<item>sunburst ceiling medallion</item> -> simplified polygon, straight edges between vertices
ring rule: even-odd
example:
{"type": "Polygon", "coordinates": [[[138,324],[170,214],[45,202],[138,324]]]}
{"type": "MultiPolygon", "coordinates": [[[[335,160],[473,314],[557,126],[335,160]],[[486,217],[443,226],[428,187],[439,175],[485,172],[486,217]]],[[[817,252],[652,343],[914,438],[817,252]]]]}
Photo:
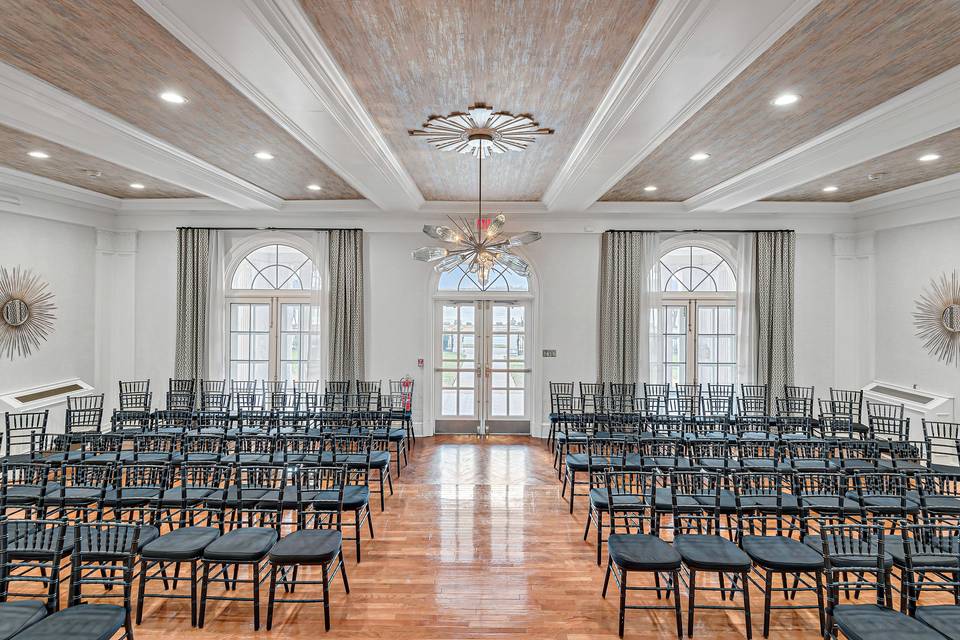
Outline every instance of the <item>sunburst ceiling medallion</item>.
{"type": "Polygon", "coordinates": [[[465,112],[453,112],[446,116],[432,116],[422,125],[422,129],[410,130],[409,135],[416,137],[425,137],[426,141],[440,150],[471,154],[475,157],[486,158],[492,153],[503,153],[507,151],[522,151],[538,137],[555,133],[553,129],[543,128],[528,114],[515,115],[504,111],[494,112],[491,106],[479,103],[472,106],[465,112]]]}

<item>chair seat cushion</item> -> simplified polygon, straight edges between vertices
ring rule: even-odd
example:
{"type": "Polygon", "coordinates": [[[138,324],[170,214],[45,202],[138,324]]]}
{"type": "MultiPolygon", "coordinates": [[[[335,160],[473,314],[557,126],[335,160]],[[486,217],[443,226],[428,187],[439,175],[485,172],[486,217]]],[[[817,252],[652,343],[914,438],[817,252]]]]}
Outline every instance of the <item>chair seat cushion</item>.
{"type": "Polygon", "coordinates": [[[723,472],[738,471],[742,468],[739,461],[731,458],[711,457],[702,457],[698,458],[694,466],[711,471],[723,472]]]}
{"type": "Polygon", "coordinates": [[[838,498],[837,496],[815,495],[809,495],[800,497],[800,503],[802,507],[819,513],[830,514],[835,514],[841,510],[846,514],[851,515],[859,514],[860,510],[859,503],[847,497],[838,498]]]}
{"type": "Polygon", "coordinates": [[[42,488],[37,485],[10,485],[7,489],[6,502],[10,505],[26,505],[35,504],[41,496],[42,492],[42,488]]]}
{"type": "Polygon", "coordinates": [[[952,496],[927,495],[923,497],[924,504],[924,508],[931,513],[942,514],[960,514],[960,497],[952,496]]]}
{"type": "Polygon", "coordinates": [[[53,502],[61,502],[66,505],[81,506],[85,506],[96,502],[101,497],[101,490],[97,488],[87,487],[69,487],[55,489],[51,491],[48,486],[46,499],[53,502]]]}
{"type": "Polygon", "coordinates": [[[7,640],[25,628],[44,618],[47,614],[45,603],[40,601],[25,600],[0,603],[0,640],[7,640]]]}
{"type": "Polygon", "coordinates": [[[960,606],[952,605],[930,605],[918,607],[916,611],[916,619],[939,632],[941,634],[951,640],[960,640],[960,606]]]}
{"type": "Polygon", "coordinates": [[[643,459],[643,469],[687,469],[692,467],[689,460],[685,458],[677,458],[665,456],[645,456],[643,459]]]}
{"type": "Polygon", "coordinates": [[[109,640],[124,624],[126,613],[122,606],[103,604],[86,604],[67,608],[50,615],[37,622],[17,635],[17,640],[61,640],[66,637],[72,640],[109,640]]]}
{"type": "MultiPolygon", "coordinates": [[[[351,511],[359,509],[369,502],[370,493],[368,486],[358,485],[348,485],[344,487],[343,496],[343,510],[347,511],[351,511]]],[[[317,498],[317,505],[321,508],[328,508],[335,506],[336,496],[336,491],[323,491],[318,493],[317,498]]]]}
{"type": "Polygon", "coordinates": [[[897,611],[873,604],[843,605],[835,607],[833,615],[834,621],[849,640],[875,640],[879,638],[895,638],[899,640],[943,640],[943,636],[917,619],[912,618],[897,611]]]}
{"type": "MultiPolygon", "coordinates": [[[[760,495],[756,496],[742,496],[741,503],[745,509],[754,509],[761,512],[775,513],[777,506],[777,496],[773,495],[760,495]]],[[[799,506],[797,496],[790,494],[781,494],[780,499],[780,506],[783,512],[789,514],[794,514],[799,513],[799,506]]]]}
{"type": "Polygon", "coordinates": [[[324,564],[336,557],[340,550],[342,542],[342,533],[334,529],[301,529],[283,537],[272,548],[269,555],[271,562],[278,564],[324,564]]]}
{"type": "Polygon", "coordinates": [[[783,571],[816,571],[824,566],[822,555],[809,546],[796,539],[776,535],[766,536],[753,536],[749,535],[743,537],[741,545],[744,551],[759,565],[765,568],[783,571]]]}
{"type": "Polygon", "coordinates": [[[739,572],[748,571],[752,565],[750,557],[729,540],[715,535],[680,534],[674,537],[674,547],[688,566],[695,569],[704,570],[739,572]]]}
{"type": "Polygon", "coordinates": [[[749,471],[768,472],[777,471],[777,462],[774,458],[756,457],[744,457],[739,460],[743,469],[749,471]]]}
{"type": "MultiPolygon", "coordinates": [[[[934,567],[958,567],[958,538],[952,538],[952,545],[944,545],[948,547],[942,550],[950,556],[938,555],[913,555],[912,563],[915,568],[934,567]]],[[[899,567],[906,567],[906,556],[902,537],[897,535],[884,535],[884,550],[892,556],[895,564],[899,567]]]]}
{"type": "Polygon", "coordinates": [[[678,552],[667,542],[654,535],[644,534],[613,534],[608,537],[608,551],[611,561],[619,567],[627,570],[646,571],[668,571],[678,569],[681,564],[681,558],[678,552]]]}
{"type": "Polygon", "coordinates": [[[105,505],[112,507],[121,506],[126,508],[149,504],[151,500],[154,500],[161,495],[161,489],[150,487],[128,487],[119,492],[113,488],[105,493],[104,500],[105,505]]]}
{"type": "MultiPolygon", "coordinates": [[[[194,488],[188,487],[186,490],[187,505],[195,505],[208,498],[215,498],[221,495],[223,491],[211,491],[205,488],[194,488]]],[[[163,492],[160,502],[162,507],[166,507],[173,508],[181,505],[184,498],[184,491],[183,487],[173,487],[163,492]]]]}
{"type": "Polygon", "coordinates": [[[141,554],[144,559],[181,560],[198,558],[206,547],[221,536],[219,529],[214,527],[182,527],[169,532],[158,537],[149,543],[141,545],[141,554]]]}
{"type": "Polygon", "coordinates": [[[378,451],[380,450],[371,452],[370,460],[371,468],[377,469],[381,469],[389,467],[391,460],[391,455],[389,451],[378,451]]]}
{"type": "Polygon", "coordinates": [[[209,544],[203,551],[202,559],[214,561],[255,561],[265,556],[277,541],[278,535],[276,529],[263,527],[242,527],[226,533],[209,544]]]}
{"type": "MultiPolygon", "coordinates": [[[[22,523],[27,521],[17,520],[7,520],[7,527],[8,537],[10,542],[7,548],[8,558],[20,560],[32,560],[47,561],[51,559],[53,555],[52,550],[55,545],[56,528],[49,528],[45,529],[42,536],[33,535],[29,541],[22,537],[26,534],[26,529],[22,523]]],[[[61,559],[67,559],[71,554],[75,544],[76,533],[73,526],[65,526],[64,537],[62,546],[61,559]]]]}
{"type": "MultiPolygon", "coordinates": [[[[590,490],[590,499],[593,507],[604,512],[608,509],[608,494],[606,489],[595,488],[590,490]]],[[[646,503],[639,496],[628,494],[621,494],[614,497],[614,505],[620,507],[626,507],[635,506],[640,507],[646,503]]]]}
{"type": "Polygon", "coordinates": [[[781,462],[778,466],[778,470],[782,472],[788,472],[792,471],[801,472],[835,472],[838,468],[836,463],[828,460],[809,458],[795,458],[788,461],[781,462]]]}

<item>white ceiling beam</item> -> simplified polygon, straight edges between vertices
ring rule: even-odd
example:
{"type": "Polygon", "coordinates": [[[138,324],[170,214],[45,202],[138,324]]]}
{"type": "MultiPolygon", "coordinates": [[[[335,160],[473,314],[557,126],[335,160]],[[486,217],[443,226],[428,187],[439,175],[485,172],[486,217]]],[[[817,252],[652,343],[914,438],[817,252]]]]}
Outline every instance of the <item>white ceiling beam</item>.
{"type": "Polygon", "coordinates": [[[137,4],[221,75],[247,98],[369,200],[385,210],[416,210],[424,201],[422,194],[379,130],[296,0],[203,0],[136,0],[137,4]]]}
{"type": "Polygon", "coordinates": [[[722,212],[753,202],[948,131],[960,126],[960,66],[951,69],[807,141],[685,201],[687,211],[722,212]]]}
{"type": "Polygon", "coordinates": [[[584,210],[600,198],[634,167],[663,142],[791,27],[818,4],[820,0],[727,0],[723,2],[703,2],[699,0],[660,0],[645,27],[572,152],[545,192],[543,200],[550,210],[565,209],[584,210]]]}
{"type": "Polygon", "coordinates": [[[278,197],[137,128],[125,121],[10,65],[0,63],[0,123],[90,155],[162,180],[242,209],[276,209],[283,203],[278,197]]]}

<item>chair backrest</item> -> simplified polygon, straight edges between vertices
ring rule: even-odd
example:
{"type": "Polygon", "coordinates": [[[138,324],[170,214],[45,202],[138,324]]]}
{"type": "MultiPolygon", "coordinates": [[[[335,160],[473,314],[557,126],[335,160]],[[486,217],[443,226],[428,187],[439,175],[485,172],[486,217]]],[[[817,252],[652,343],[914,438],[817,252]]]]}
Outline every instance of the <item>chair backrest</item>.
{"type": "Polygon", "coordinates": [[[895,470],[910,475],[924,472],[931,467],[930,460],[930,452],[926,441],[912,441],[904,439],[886,442],[887,452],[895,470]]]}
{"type": "Polygon", "coordinates": [[[179,468],[179,490],[176,502],[161,505],[158,518],[158,526],[163,525],[173,528],[192,526],[201,526],[218,528],[222,532],[224,528],[224,514],[228,486],[232,479],[232,469],[228,466],[217,463],[197,462],[183,462],[179,468]]]}
{"type": "Polygon", "coordinates": [[[808,416],[782,415],[778,415],[776,419],[777,430],[779,435],[784,436],[788,435],[803,436],[807,438],[812,437],[813,433],[813,425],[812,418],[808,416]]]}
{"type": "Polygon", "coordinates": [[[226,444],[225,433],[187,433],[181,439],[181,452],[184,460],[190,462],[191,458],[205,460],[209,462],[218,462],[224,453],[226,444]]]}
{"type": "Polygon", "coordinates": [[[6,602],[10,596],[40,598],[44,599],[48,613],[55,612],[60,581],[60,573],[68,525],[66,521],[51,519],[13,520],[0,517],[0,548],[5,552],[0,555],[0,601],[6,602]],[[10,583],[28,581],[32,585],[39,583],[46,585],[44,592],[13,590],[10,583]]]}
{"type": "Polygon", "coordinates": [[[699,471],[674,471],[670,473],[674,535],[710,532],[716,535],[721,535],[720,506],[721,489],[726,485],[722,474],[697,470],[699,471]]]}
{"type": "Polygon", "coordinates": [[[343,495],[346,482],[344,467],[336,465],[300,466],[294,475],[297,499],[296,504],[298,529],[341,529],[342,525],[343,495]]]}
{"type": "Polygon", "coordinates": [[[281,454],[284,464],[288,466],[311,464],[318,464],[326,447],[327,438],[320,435],[309,435],[305,432],[281,435],[277,444],[277,451],[281,454]]]}
{"type": "Polygon", "coordinates": [[[798,519],[784,510],[784,490],[790,481],[784,474],[772,470],[771,472],[735,472],[732,477],[737,513],[737,535],[762,536],[771,535],[791,537],[794,533],[799,537],[801,529],[798,519]]]}
{"type": "Polygon", "coordinates": [[[700,414],[709,417],[725,418],[729,419],[733,412],[733,407],[734,397],[721,395],[709,395],[701,398],[701,407],[700,414]]]}
{"type": "Polygon", "coordinates": [[[918,474],[916,478],[921,508],[925,520],[931,520],[943,517],[951,518],[955,524],[960,518],[957,506],[960,502],[960,472],[951,474],[943,473],[930,473],[918,474]]]}
{"type": "Polygon", "coordinates": [[[930,421],[923,419],[922,423],[924,438],[927,442],[932,464],[960,470],[960,422],[930,421]]]}
{"type": "Polygon", "coordinates": [[[867,440],[860,440],[840,439],[835,442],[839,453],[839,460],[842,467],[850,472],[872,470],[876,468],[879,460],[879,447],[877,441],[867,440]]]}
{"type": "Polygon", "coordinates": [[[148,461],[157,464],[171,464],[178,447],[180,438],[173,434],[147,433],[132,436],[134,462],[148,461]]]}
{"type": "Polygon", "coordinates": [[[792,494],[796,496],[800,504],[800,516],[802,526],[805,532],[812,532],[824,523],[842,524],[849,516],[854,514],[844,507],[848,503],[846,496],[848,489],[848,477],[841,472],[801,471],[792,475],[792,494]]]}
{"type": "Polygon", "coordinates": [[[201,396],[208,394],[224,394],[226,391],[226,381],[222,379],[218,380],[206,380],[202,379],[200,382],[200,388],[201,396]]]}
{"type": "Polygon", "coordinates": [[[232,397],[230,394],[222,393],[214,393],[202,393],[200,401],[200,411],[229,411],[231,405],[232,397]]]}
{"type": "Polygon", "coordinates": [[[102,425],[104,394],[87,396],[67,396],[67,408],[65,414],[65,432],[70,433],[100,432],[102,425]]]}
{"type": "Polygon", "coordinates": [[[72,396],[66,396],[67,411],[74,410],[98,409],[102,410],[104,402],[104,394],[90,394],[92,395],[72,396]]]}
{"type": "Polygon", "coordinates": [[[349,393],[350,381],[327,381],[325,384],[325,394],[345,394],[349,393]]]}
{"type": "Polygon", "coordinates": [[[852,403],[853,407],[853,414],[854,420],[858,423],[862,421],[863,394],[863,390],[852,390],[836,389],[832,387],[829,390],[831,400],[840,401],[844,401],[852,403]]]}
{"type": "Polygon", "coordinates": [[[648,399],[655,397],[660,398],[666,398],[670,396],[670,389],[671,385],[668,383],[662,384],[643,383],[644,393],[644,397],[648,399]]]}
{"type": "Polygon", "coordinates": [[[904,416],[904,406],[900,404],[881,403],[867,402],[870,437],[888,440],[900,441],[909,439],[910,420],[904,416]]]}
{"type": "Polygon", "coordinates": [[[884,532],[882,526],[871,524],[848,524],[828,524],[821,527],[820,536],[822,545],[821,550],[824,560],[828,620],[832,620],[833,609],[839,604],[840,589],[863,591],[876,591],[876,603],[881,606],[892,604],[885,602],[886,576],[884,565],[884,532]],[[850,572],[850,566],[856,566],[857,572],[850,572]]]}
{"type": "Polygon", "coordinates": [[[233,526],[251,526],[275,528],[279,531],[282,520],[282,498],[286,484],[287,470],[283,465],[251,465],[241,464],[236,467],[235,482],[237,494],[237,505],[233,512],[234,517],[233,526]]]}
{"type": "Polygon", "coordinates": [[[195,421],[195,417],[192,411],[180,409],[170,409],[166,410],[158,410],[153,413],[153,430],[177,428],[175,429],[186,430],[192,428],[195,421]]]}
{"type": "Polygon", "coordinates": [[[768,396],[768,386],[765,384],[740,384],[741,390],[740,396],[743,398],[761,398],[765,400],[768,396]]]}
{"type": "Polygon", "coordinates": [[[150,393],[150,379],[145,380],[119,381],[118,383],[120,396],[127,394],[131,394],[150,393]]]}
{"type": "Polygon", "coordinates": [[[910,615],[915,615],[921,588],[930,591],[945,591],[951,595],[960,593],[960,574],[956,571],[960,563],[960,544],[958,544],[958,531],[955,524],[935,524],[931,523],[915,524],[901,523],[900,532],[903,543],[905,566],[906,570],[902,573],[903,587],[908,599],[908,611],[910,615]],[[937,575],[937,580],[926,580],[924,576],[937,575]]]}
{"type": "Polygon", "coordinates": [[[9,457],[14,451],[14,446],[19,450],[24,447],[29,452],[29,447],[34,434],[45,434],[47,428],[49,413],[48,409],[37,412],[11,413],[5,412],[5,423],[4,448],[5,456],[9,457]]]}
{"type": "Polygon", "coordinates": [[[712,398],[729,398],[732,405],[733,399],[735,395],[735,384],[725,384],[709,383],[707,386],[707,397],[712,398]]]}
{"type": "Polygon", "coordinates": [[[38,506],[36,501],[46,494],[47,485],[50,474],[50,466],[45,463],[23,462],[14,462],[4,461],[0,473],[0,516],[7,515],[9,509],[24,509],[28,515],[38,506]],[[23,500],[25,495],[33,498],[24,505],[23,500]],[[9,501],[13,496],[14,502],[9,501]]]}
{"type": "Polygon", "coordinates": [[[371,453],[373,449],[373,434],[335,434],[331,439],[333,454],[333,463],[341,465],[345,465],[346,471],[345,481],[347,484],[366,485],[369,479],[371,453]]]}
{"type": "Polygon", "coordinates": [[[813,400],[809,398],[778,398],[775,399],[776,414],[780,416],[799,417],[812,418],[813,414],[813,400]]]}
{"type": "Polygon", "coordinates": [[[714,439],[704,439],[694,440],[686,444],[685,451],[690,460],[692,466],[696,468],[722,469],[727,470],[736,468],[736,461],[733,455],[733,449],[734,445],[725,438],[718,438],[714,439]]]}
{"type": "Polygon", "coordinates": [[[374,381],[367,381],[355,380],[357,393],[380,393],[382,381],[378,380],[374,381]]]}
{"type": "Polygon", "coordinates": [[[168,391],[166,394],[165,406],[167,410],[192,411],[195,406],[196,398],[194,392],[178,391],[168,391]]]}
{"type": "Polygon", "coordinates": [[[737,399],[737,416],[768,416],[768,407],[766,398],[761,398],[750,396],[747,396],[737,399]]]}
{"type": "Polygon", "coordinates": [[[153,420],[153,415],[148,410],[126,410],[114,410],[111,416],[111,431],[116,432],[138,432],[149,429],[153,420]]]}
{"type": "Polygon", "coordinates": [[[854,434],[854,403],[843,400],[821,400],[819,402],[820,415],[818,420],[819,424],[819,429],[823,437],[834,438],[851,438],[854,434]]]}
{"type": "Polygon", "coordinates": [[[678,397],[695,398],[698,402],[702,394],[700,384],[676,384],[676,393],[678,397]]]}
{"type": "Polygon", "coordinates": [[[134,565],[137,554],[141,529],[141,525],[137,523],[103,522],[79,523],[73,529],[74,539],[70,578],[70,606],[80,605],[83,598],[122,598],[128,625],[131,611],[132,587],[134,579],[134,565]],[[84,593],[84,586],[97,586],[97,591],[84,593]]]}
{"type": "Polygon", "coordinates": [[[648,533],[657,534],[658,524],[654,511],[654,496],[656,484],[656,474],[651,472],[616,470],[610,470],[604,474],[604,481],[607,498],[607,509],[609,516],[610,534],[616,534],[618,526],[623,526],[627,532],[648,533]]]}
{"type": "Polygon", "coordinates": [[[104,501],[107,489],[114,477],[115,469],[114,464],[102,464],[70,463],[60,465],[56,474],[56,482],[59,488],[54,492],[49,492],[44,496],[42,510],[45,517],[68,518],[70,513],[78,514],[80,520],[88,520],[92,514],[97,520],[102,516],[104,501]]]}
{"type": "Polygon", "coordinates": [[[168,392],[173,393],[186,393],[192,395],[196,394],[196,380],[192,379],[178,379],[170,378],[168,384],[168,392]]]}
{"type": "Polygon", "coordinates": [[[114,520],[148,525],[156,522],[160,499],[165,491],[170,488],[173,466],[166,464],[125,463],[117,468],[115,477],[111,483],[114,494],[108,502],[109,509],[105,510],[105,514],[110,514],[114,520]]]}
{"type": "Polygon", "coordinates": [[[119,406],[121,410],[133,410],[150,411],[152,404],[152,392],[131,392],[129,393],[123,393],[119,395],[119,406]]]}
{"type": "Polygon", "coordinates": [[[853,475],[853,482],[861,509],[862,517],[877,521],[889,520],[894,522],[908,517],[908,507],[907,492],[911,489],[912,482],[907,474],[892,472],[861,472],[853,475]]]}
{"type": "Polygon", "coordinates": [[[811,400],[815,398],[815,388],[811,386],[784,385],[784,397],[789,398],[806,398],[811,400]]]}

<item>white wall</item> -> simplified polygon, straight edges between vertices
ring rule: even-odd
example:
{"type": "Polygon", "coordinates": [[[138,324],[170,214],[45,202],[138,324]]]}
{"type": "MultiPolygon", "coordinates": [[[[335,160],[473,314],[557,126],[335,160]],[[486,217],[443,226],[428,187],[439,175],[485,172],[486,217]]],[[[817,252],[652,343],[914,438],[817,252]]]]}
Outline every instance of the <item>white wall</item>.
{"type": "MultiPolygon", "coordinates": [[[[95,342],[94,322],[95,310],[95,252],[96,234],[93,228],[9,213],[0,212],[0,264],[9,269],[17,266],[32,270],[47,282],[54,296],[56,318],[52,334],[28,358],[0,359],[0,394],[74,378],[94,384],[95,366],[94,350],[95,342]]],[[[50,428],[62,430],[63,405],[51,408],[50,428]]]]}
{"type": "Polygon", "coordinates": [[[135,339],[135,379],[150,379],[154,405],[159,407],[163,402],[168,380],[174,373],[176,290],[176,231],[140,231],[138,235],[138,246],[136,258],[135,313],[136,322],[135,339]]]}
{"type": "Polygon", "coordinates": [[[914,302],[932,278],[960,269],[960,218],[945,221],[878,231],[875,237],[876,277],[877,288],[875,308],[876,328],[876,377],[884,381],[956,396],[960,394],[960,367],[945,364],[928,354],[914,333],[913,320],[914,302]]]}
{"type": "Polygon", "coordinates": [[[835,386],[834,336],[835,332],[834,294],[835,279],[833,237],[828,234],[798,234],[796,238],[794,339],[795,343],[795,384],[814,387],[818,397],[828,396],[830,386],[835,386]]]}

